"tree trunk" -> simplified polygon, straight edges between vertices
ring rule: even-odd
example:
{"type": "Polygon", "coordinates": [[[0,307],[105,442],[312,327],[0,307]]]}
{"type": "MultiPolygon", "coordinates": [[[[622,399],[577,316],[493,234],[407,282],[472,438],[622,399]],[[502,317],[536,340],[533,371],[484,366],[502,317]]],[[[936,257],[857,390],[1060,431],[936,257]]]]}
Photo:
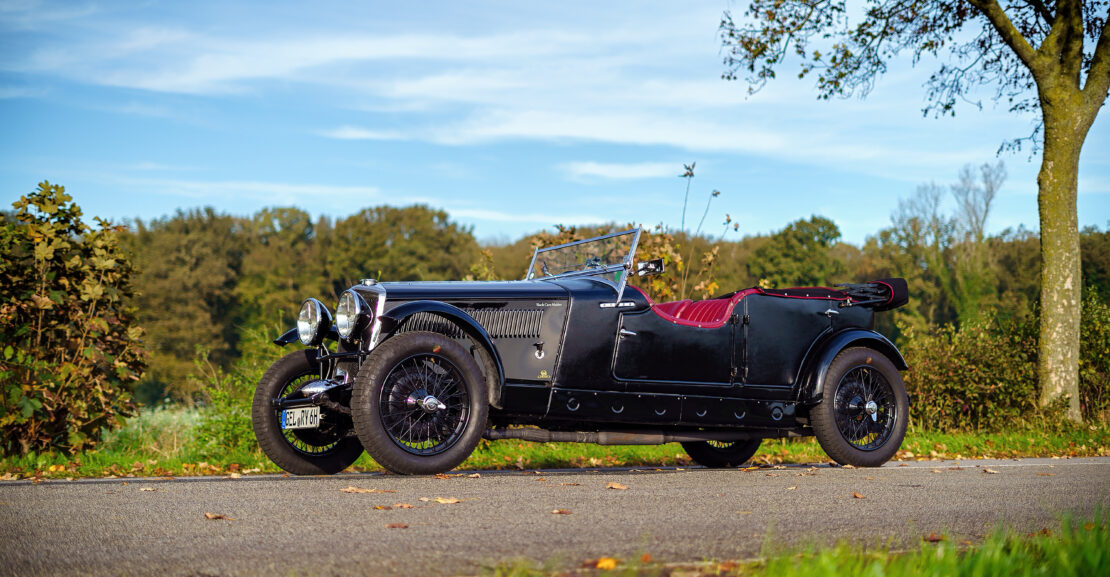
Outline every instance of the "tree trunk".
{"type": "Polygon", "coordinates": [[[1061,87],[1041,91],[1041,101],[1044,123],[1044,145],[1042,163],[1038,177],[1041,248],[1042,257],[1041,280],[1041,312],[1038,349],[1038,374],[1042,407],[1063,397],[1067,399],[1066,418],[1077,422],[1081,421],[1078,366],[1080,345],[1081,295],[1081,271],[1077,208],[1078,161],[1083,142],[1091,123],[1084,118],[1080,93],[1061,87]]]}

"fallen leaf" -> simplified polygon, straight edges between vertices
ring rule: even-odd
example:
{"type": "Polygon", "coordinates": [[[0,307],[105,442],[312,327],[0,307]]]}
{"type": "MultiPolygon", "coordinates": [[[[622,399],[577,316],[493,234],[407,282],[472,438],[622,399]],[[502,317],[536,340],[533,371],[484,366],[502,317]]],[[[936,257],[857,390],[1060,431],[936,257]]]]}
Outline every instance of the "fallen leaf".
{"type": "Polygon", "coordinates": [[[232,521],[236,519],[225,516],[222,514],[218,514],[207,512],[205,512],[204,515],[206,519],[213,520],[227,520],[232,521]]]}
{"type": "Polygon", "coordinates": [[[466,476],[469,478],[479,478],[482,476],[478,473],[474,473],[466,476]]]}
{"type": "Polygon", "coordinates": [[[373,507],[373,509],[378,510],[390,510],[393,508],[389,506],[379,505],[378,505],[373,507]]]}
{"type": "Polygon", "coordinates": [[[444,504],[453,504],[460,503],[463,501],[460,499],[451,497],[447,498],[437,497],[433,500],[437,503],[444,504]]]}
{"type": "Polygon", "coordinates": [[[739,511],[736,513],[743,515],[748,515],[754,513],[751,511],[739,511]]]}
{"type": "Polygon", "coordinates": [[[645,553],[641,556],[640,561],[643,563],[648,563],[652,562],[653,558],[651,554],[649,553],[645,553]]]}
{"type": "Polygon", "coordinates": [[[860,499],[865,499],[865,497],[861,494],[858,492],[853,492],[852,494],[853,498],[860,499]]]}
{"type": "Polygon", "coordinates": [[[391,529],[407,529],[408,525],[404,523],[390,523],[386,525],[386,528],[391,529]]]}
{"type": "Polygon", "coordinates": [[[397,503],[391,506],[396,509],[410,509],[414,508],[414,506],[410,504],[404,503],[397,503]]]}
{"type": "Polygon", "coordinates": [[[570,510],[566,509],[555,509],[551,511],[552,514],[561,515],[569,515],[573,513],[570,510]]]}
{"type": "Polygon", "coordinates": [[[938,474],[942,473],[942,471],[938,469],[932,469],[931,472],[934,473],[938,474]]]}
{"type": "Polygon", "coordinates": [[[853,469],[857,468],[850,464],[846,464],[842,466],[842,468],[847,469],[853,469]]]}
{"type": "Polygon", "coordinates": [[[983,471],[984,474],[998,474],[998,471],[988,468],[984,468],[983,471]]]}
{"type": "Polygon", "coordinates": [[[154,492],[158,490],[158,489],[151,487],[141,487],[139,490],[142,492],[154,492]]]}
{"type": "Polygon", "coordinates": [[[942,535],[938,535],[935,533],[929,533],[931,534],[923,538],[925,542],[935,543],[940,542],[945,540],[945,537],[942,535]]]}
{"type": "Polygon", "coordinates": [[[451,478],[447,475],[442,473],[437,473],[439,474],[435,474],[435,478],[438,479],[447,479],[451,478]]]}
{"type": "Polygon", "coordinates": [[[396,493],[396,490],[388,490],[368,489],[351,486],[339,490],[342,492],[347,493],[357,494],[376,493],[396,493]]]}
{"type": "Polygon", "coordinates": [[[795,486],[791,486],[786,489],[786,490],[791,491],[793,491],[797,489],[797,488],[796,484],[795,486]]]}
{"type": "Polygon", "coordinates": [[[568,482],[564,482],[560,483],[560,486],[580,486],[580,483],[568,482]]]}
{"type": "Polygon", "coordinates": [[[615,558],[601,557],[596,563],[595,568],[602,570],[612,570],[616,568],[618,562],[615,558]]]}
{"type": "Polygon", "coordinates": [[[1035,474],[1038,476],[1054,476],[1054,473],[1050,473],[1040,472],[1035,474]]]}
{"type": "Polygon", "coordinates": [[[539,477],[535,479],[535,480],[539,482],[546,482],[547,480],[547,479],[543,477],[539,477]]]}
{"type": "Polygon", "coordinates": [[[628,488],[627,486],[616,482],[609,482],[606,486],[607,489],[620,490],[627,490],[628,488]]]}
{"type": "Polygon", "coordinates": [[[432,500],[429,498],[425,497],[421,497],[417,499],[421,502],[429,502],[432,500]]]}

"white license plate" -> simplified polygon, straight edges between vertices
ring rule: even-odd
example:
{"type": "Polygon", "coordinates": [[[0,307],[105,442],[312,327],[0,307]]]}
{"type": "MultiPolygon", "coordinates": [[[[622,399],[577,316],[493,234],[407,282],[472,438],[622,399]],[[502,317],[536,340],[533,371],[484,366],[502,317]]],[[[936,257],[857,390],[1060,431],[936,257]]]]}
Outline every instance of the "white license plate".
{"type": "Polygon", "coordinates": [[[281,422],[282,429],[294,429],[317,428],[319,425],[319,420],[320,414],[319,407],[313,406],[314,407],[295,408],[282,411],[281,422]]]}

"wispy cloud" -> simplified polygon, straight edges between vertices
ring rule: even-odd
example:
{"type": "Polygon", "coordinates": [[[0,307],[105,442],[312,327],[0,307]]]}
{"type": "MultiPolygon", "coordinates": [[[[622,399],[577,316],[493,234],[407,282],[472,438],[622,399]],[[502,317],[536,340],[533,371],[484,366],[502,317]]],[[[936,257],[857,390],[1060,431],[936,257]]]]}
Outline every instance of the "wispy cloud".
{"type": "Polygon", "coordinates": [[[674,176],[680,171],[676,168],[682,163],[670,162],[651,162],[623,164],[619,163],[605,163],[589,161],[566,163],[560,167],[573,179],[595,178],[608,179],[638,179],[674,176]]]}
{"type": "Polygon", "coordinates": [[[327,138],[343,140],[402,140],[406,138],[402,133],[394,131],[385,131],[373,130],[351,126],[342,126],[334,129],[319,131],[318,134],[327,138]]]}

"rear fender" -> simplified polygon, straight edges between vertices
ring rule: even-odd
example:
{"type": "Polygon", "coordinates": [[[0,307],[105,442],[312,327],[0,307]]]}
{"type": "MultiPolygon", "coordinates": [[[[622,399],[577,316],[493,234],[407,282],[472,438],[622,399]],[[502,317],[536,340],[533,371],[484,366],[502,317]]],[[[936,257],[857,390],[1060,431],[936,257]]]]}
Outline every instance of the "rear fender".
{"type": "Polygon", "coordinates": [[[828,370],[835,357],[845,349],[853,347],[865,347],[875,350],[886,357],[900,370],[908,370],[908,365],[896,346],[884,336],[876,332],[862,329],[851,329],[833,335],[821,345],[806,363],[798,392],[798,403],[804,405],[817,404],[822,399],[828,370]]]}
{"type": "Polygon", "coordinates": [[[419,313],[430,313],[441,317],[455,325],[478,346],[479,359],[486,377],[490,405],[499,408],[502,388],[504,384],[504,371],[501,359],[487,331],[471,316],[457,307],[439,301],[420,300],[404,303],[394,308],[380,317],[383,340],[394,334],[409,316],[419,313]]]}

